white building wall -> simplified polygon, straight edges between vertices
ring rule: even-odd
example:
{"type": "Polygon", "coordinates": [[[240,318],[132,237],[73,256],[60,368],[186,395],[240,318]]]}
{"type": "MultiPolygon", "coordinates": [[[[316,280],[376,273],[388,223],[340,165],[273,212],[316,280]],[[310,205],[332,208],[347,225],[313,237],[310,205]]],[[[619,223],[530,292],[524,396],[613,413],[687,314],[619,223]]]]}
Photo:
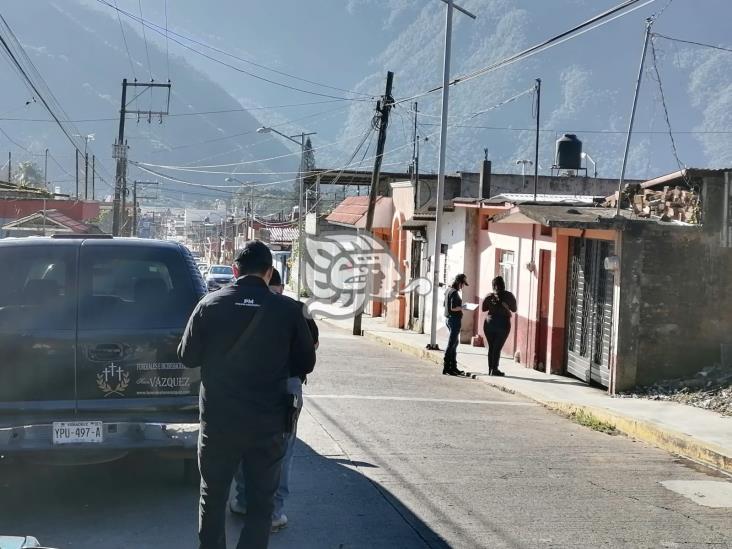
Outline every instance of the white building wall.
{"type": "MultiPolygon", "coordinates": [[[[446,343],[447,332],[443,310],[443,299],[445,291],[456,275],[465,272],[465,258],[466,210],[461,208],[457,208],[452,212],[444,212],[442,219],[442,237],[441,244],[447,244],[447,254],[440,257],[439,264],[439,280],[443,285],[438,291],[438,308],[437,312],[438,342],[443,349],[446,343]]],[[[430,268],[425,270],[426,275],[431,279],[431,268],[434,251],[434,238],[435,226],[434,222],[429,222],[427,228],[427,238],[426,253],[428,258],[425,262],[430,268]]],[[[425,320],[424,329],[425,333],[429,333],[431,325],[432,311],[432,298],[428,295],[425,299],[425,320]]],[[[462,334],[467,338],[471,336],[472,328],[465,324],[462,334]]],[[[471,285],[475,282],[468,280],[471,285]]]]}

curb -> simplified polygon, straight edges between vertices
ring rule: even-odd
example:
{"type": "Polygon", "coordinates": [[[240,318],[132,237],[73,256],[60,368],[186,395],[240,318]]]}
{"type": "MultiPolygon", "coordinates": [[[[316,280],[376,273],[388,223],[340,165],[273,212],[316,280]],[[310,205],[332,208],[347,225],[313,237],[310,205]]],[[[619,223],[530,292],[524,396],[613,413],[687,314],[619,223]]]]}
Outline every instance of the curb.
{"type": "MultiPolygon", "coordinates": [[[[676,455],[708,465],[728,473],[732,473],[732,456],[722,448],[713,444],[700,441],[692,437],[648,421],[640,420],[599,407],[558,401],[546,400],[526,392],[514,389],[484,376],[472,376],[476,379],[502,391],[519,395],[532,400],[552,410],[568,414],[580,411],[590,414],[597,419],[610,424],[618,431],[637,440],[645,442],[676,455]]],[[[407,354],[442,366],[442,354],[416,347],[408,343],[398,341],[367,331],[363,331],[364,337],[407,354]]],[[[318,320],[337,329],[344,329],[343,327],[325,319],[318,320]]]]}

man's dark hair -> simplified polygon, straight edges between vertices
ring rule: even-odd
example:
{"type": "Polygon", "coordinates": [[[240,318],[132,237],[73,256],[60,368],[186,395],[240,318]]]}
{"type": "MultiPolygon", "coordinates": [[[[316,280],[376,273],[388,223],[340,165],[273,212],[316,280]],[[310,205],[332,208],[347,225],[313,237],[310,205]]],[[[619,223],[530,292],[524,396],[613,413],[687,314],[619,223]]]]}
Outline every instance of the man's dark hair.
{"type": "Polygon", "coordinates": [[[281,276],[279,272],[276,268],[273,268],[272,274],[269,282],[269,286],[280,286],[283,284],[281,276]]]}
{"type": "Polygon", "coordinates": [[[234,262],[239,272],[240,276],[251,275],[263,275],[273,266],[271,250],[262,242],[258,240],[252,240],[247,242],[237,255],[234,262]]]}

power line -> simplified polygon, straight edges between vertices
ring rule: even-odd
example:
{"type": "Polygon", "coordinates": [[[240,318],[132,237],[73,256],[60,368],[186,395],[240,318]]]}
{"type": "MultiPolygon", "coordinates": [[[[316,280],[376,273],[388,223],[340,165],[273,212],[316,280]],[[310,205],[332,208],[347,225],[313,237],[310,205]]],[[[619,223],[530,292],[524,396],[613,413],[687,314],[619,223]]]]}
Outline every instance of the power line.
{"type": "MultiPolygon", "coordinates": [[[[336,99],[334,100],[329,100],[310,102],[254,107],[246,107],[205,111],[200,111],[184,113],[173,113],[166,115],[169,117],[183,117],[205,115],[256,111],[318,105],[345,101],[342,99],[336,99]]],[[[96,118],[67,120],[67,122],[74,123],[79,123],[102,122],[109,121],[118,122],[120,117],[105,117],[101,118],[96,118]]],[[[54,119],[25,118],[15,117],[0,117],[0,120],[11,121],[38,122],[54,122],[54,119]]],[[[127,117],[127,120],[135,120],[135,117],[127,117]]],[[[323,113],[316,113],[308,116],[316,116],[323,113]]],[[[325,111],[329,113],[335,111],[325,111]]]]}
{"type": "MultiPolygon", "coordinates": [[[[627,130],[607,130],[585,129],[574,129],[544,128],[539,130],[544,133],[573,133],[580,134],[584,133],[589,134],[627,134],[627,130]]],[[[464,129],[491,130],[495,131],[536,132],[535,128],[516,127],[504,126],[492,126],[472,125],[456,124],[450,127],[464,129]]],[[[680,131],[676,130],[674,134],[732,134],[732,130],[686,130],[680,131]]],[[[666,134],[666,131],[656,130],[637,130],[633,129],[633,134],[666,134]]],[[[419,126],[439,126],[439,123],[433,123],[421,122],[419,126]]]]}
{"type": "Polygon", "coordinates": [[[658,65],[657,55],[655,45],[655,40],[651,38],[651,54],[654,73],[658,86],[660,99],[662,105],[673,154],[679,170],[683,170],[685,166],[680,160],[677,147],[673,133],[663,86],[658,65]]]}
{"type": "MultiPolygon", "coordinates": [[[[368,96],[361,99],[344,97],[327,94],[301,88],[267,78],[248,71],[205,53],[175,38],[171,38],[170,35],[179,36],[193,43],[197,43],[197,41],[183,36],[169,30],[168,39],[193,52],[209,60],[256,79],[291,90],[307,94],[335,99],[339,99],[353,101],[371,101],[372,97],[368,96]]],[[[138,22],[143,26],[165,37],[164,31],[157,25],[151,24],[142,18],[139,18],[130,13],[120,9],[114,6],[105,0],[96,0],[99,2],[138,22]]],[[[332,88],[331,86],[310,82],[321,87],[332,88]]],[[[353,93],[365,96],[368,94],[345,90],[349,93],[353,93]]],[[[223,53],[239,60],[243,60],[231,54],[224,52],[223,53]]],[[[289,77],[304,80],[298,77],[288,75],[289,77]]],[[[210,46],[204,46],[216,51],[216,49],[210,46]]]]}
{"type": "MultiPolygon", "coordinates": [[[[647,5],[656,1],[656,0],[627,0],[618,5],[570,29],[533,46],[490,65],[454,79],[449,82],[451,86],[468,81],[498,69],[535,55],[555,46],[577,37],[635,11],[647,5]],[[629,8],[642,1],[642,4],[629,8]]],[[[411,101],[443,89],[441,84],[430,89],[407,98],[397,100],[394,105],[411,101]]]]}
{"type": "MultiPolygon", "coordinates": [[[[172,35],[215,52],[273,73],[331,90],[344,92],[365,97],[369,100],[373,99],[374,94],[369,94],[345,88],[334,86],[311,80],[276,69],[267,66],[245,58],[182,34],[171,30],[167,28],[167,18],[164,33],[172,35]]],[[[148,20],[142,19],[144,25],[146,25],[153,30],[164,28],[148,20]]],[[[115,9],[129,17],[135,19],[134,15],[119,9],[115,5],[115,9]]],[[[97,0],[104,4],[108,4],[101,0],[97,0]]]]}
{"type": "MultiPolygon", "coordinates": [[[[154,81],[150,59],[149,50],[148,44],[146,36],[145,26],[146,25],[142,24],[142,32],[144,41],[147,60],[149,73],[150,75],[150,80],[154,81]]],[[[143,14],[142,9],[141,0],[138,0],[138,4],[140,13],[140,18],[143,22],[143,14]]]]}
{"type": "Polygon", "coordinates": [[[657,33],[652,33],[652,37],[656,37],[665,39],[670,41],[688,44],[732,53],[732,48],[725,47],[694,41],[676,38],[657,33]]]}
{"type": "MultiPolygon", "coordinates": [[[[124,46],[126,51],[133,77],[136,79],[136,75],[133,62],[130,53],[127,41],[126,36],[121,19],[121,17],[118,10],[117,17],[119,22],[120,28],[122,34],[124,46]]],[[[117,5],[117,0],[113,0],[115,4],[115,8],[117,5]]]]}
{"type": "MultiPolygon", "coordinates": [[[[42,103],[74,148],[83,155],[82,149],[73,136],[81,133],[75,126],[68,121],[69,117],[65,111],[15,35],[4,17],[0,13],[0,22],[4,33],[0,32],[0,43],[11,61],[11,65],[16,69],[25,84],[42,103]],[[56,108],[63,116],[64,122],[71,125],[73,134],[69,132],[57,113],[56,108]],[[19,58],[22,58],[27,68],[24,67],[19,58]],[[39,90],[43,87],[44,93],[39,90]],[[33,78],[29,73],[33,72],[33,78]]],[[[109,173],[105,166],[100,162],[100,167],[109,173]]]]}
{"type": "Polygon", "coordinates": [[[166,50],[166,57],[167,77],[169,83],[170,81],[170,74],[169,51],[168,28],[168,11],[167,0],[164,0],[165,25],[166,50]]]}

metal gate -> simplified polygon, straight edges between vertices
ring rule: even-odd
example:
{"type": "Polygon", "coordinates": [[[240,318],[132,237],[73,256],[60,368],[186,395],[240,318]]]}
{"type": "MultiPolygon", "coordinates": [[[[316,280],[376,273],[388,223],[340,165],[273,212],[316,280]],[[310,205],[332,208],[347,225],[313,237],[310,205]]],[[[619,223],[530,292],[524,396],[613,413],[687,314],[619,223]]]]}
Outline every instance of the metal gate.
{"type": "Polygon", "coordinates": [[[595,382],[605,387],[609,386],[610,373],[609,369],[611,350],[613,303],[613,273],[604,268],[604,259],[613,254],[614,244],[607,241],[579,238],[573,238],[571,246],[572,252],[570,263],[570,281],[568,305],[568,334],[567,345],[568,349],[567,372],[588,383],[595,382]]]}

